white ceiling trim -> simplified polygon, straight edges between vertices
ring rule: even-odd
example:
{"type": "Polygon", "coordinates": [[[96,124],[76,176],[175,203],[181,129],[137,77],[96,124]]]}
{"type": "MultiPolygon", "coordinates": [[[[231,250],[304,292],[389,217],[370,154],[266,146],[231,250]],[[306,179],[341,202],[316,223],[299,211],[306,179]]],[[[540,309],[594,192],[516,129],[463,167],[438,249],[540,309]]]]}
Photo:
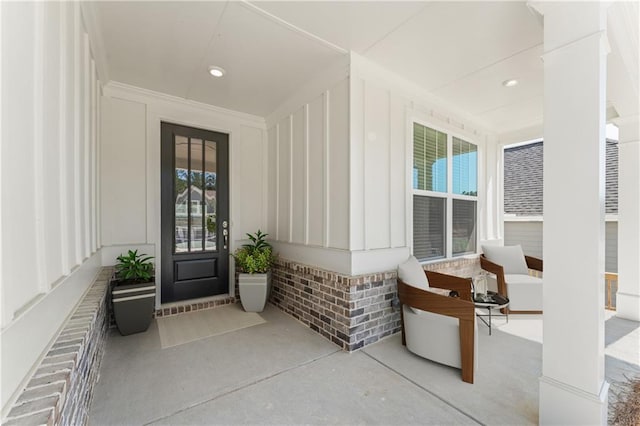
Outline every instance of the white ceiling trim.
{"type": "Polygon", "coordinates": [[[96,15],[93,2],[84,1],[80,3],[85,29],[89,37],[91,49],[95,61],[99,79],[102,83],[102,85],[106,84],[110,81],[108,65],[106,58],[104,43],[102,36],[102,29],[96,15]]]}
{"type": "Polygon", "coordinates": [[[124,99],[135,100],[145,103],[162,102],[167,102],[214,113],[231,118],[237,121],[241,121],[251,125],[266,129],[265,120],[263,117],[232,110],[205,103],[189,100],[175,96],[138,87],[118,82],[110,81],[104,88],[104,95],[110,97],[120,97],[124,99]]]}
{"type": "Polygon", "coordinates": [[[270,13],[251,3],[247,0],[241,0],[239,4],[252,11],[257,13],[274,22],[288,29],[295,31],[309,39],[315,41],[340,53],[348,54],[348,50],[347,50],[324,39],[302,29],[270,13]]]}

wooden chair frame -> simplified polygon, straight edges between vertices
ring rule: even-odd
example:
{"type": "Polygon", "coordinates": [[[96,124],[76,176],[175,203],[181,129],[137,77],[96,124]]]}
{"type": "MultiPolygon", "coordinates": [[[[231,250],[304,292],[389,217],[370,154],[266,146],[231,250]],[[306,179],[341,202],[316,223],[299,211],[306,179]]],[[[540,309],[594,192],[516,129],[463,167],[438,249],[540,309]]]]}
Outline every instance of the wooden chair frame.
{"type": "MultiPolygon", "coordinates": [[[[503,266],[492,262],[487,259],[484,254],[481,254],[480,259],[480,264],[482,269],[487,271],[496,275],[498,293],[508,298],[508,294],[503,266]]],[[[525,259],[528,268],[536,271],[543,272],[543,263],[542,259],[537,258],[525,255],[525,259]]],[[[505,308],[500,311],[503,313],[528,314],[541,314],[543,311],[515,311],[505,308]]]]}
{"type": "Polygon", "coordinates": [[[474,360],[475,354],[474,349],[475,335],[475,308],[471,298],[471,279],[463,278],[429,271],[425,271],[430,287],[454,290],[458,292],[459,298],[450,297],[423,290],[409,285],[398,279],[398,294],[400,302],[402,329],[402,344],[406,346],[403,305],[424,311],[430,312],[459,319],[459,336],[460,340],[462,381],[473,384],[474,380],[474,360]]]}

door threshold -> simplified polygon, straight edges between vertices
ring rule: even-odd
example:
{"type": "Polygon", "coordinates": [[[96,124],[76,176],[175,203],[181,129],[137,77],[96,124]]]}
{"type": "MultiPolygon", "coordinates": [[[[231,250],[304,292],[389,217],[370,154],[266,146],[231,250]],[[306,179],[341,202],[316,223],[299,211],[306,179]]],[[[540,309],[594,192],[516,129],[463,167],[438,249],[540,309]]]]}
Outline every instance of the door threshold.
{"type": "Polygon", "coordinates": [[[213,308],[234,303],[237,301],[235,297],[226,293],[219,295],[206,297],[202,298],[192,299],[175,302],[161,304],[160,308],[156,309],[155,313],[155,317],[164,317],[177,314],[196,311],[213,308]]]}

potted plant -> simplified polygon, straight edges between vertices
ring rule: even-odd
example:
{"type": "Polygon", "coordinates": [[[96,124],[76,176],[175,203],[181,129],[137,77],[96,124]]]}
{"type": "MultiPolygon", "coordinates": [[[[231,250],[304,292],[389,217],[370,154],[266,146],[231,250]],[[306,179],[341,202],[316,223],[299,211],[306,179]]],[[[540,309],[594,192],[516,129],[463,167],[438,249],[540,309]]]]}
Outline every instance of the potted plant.
{"type": "Polygon", "coordinates": [[[117,257],[117,263],[115,267],[115,272],[110,284],[113,312],[116,324],[121,334],[126,335],[146,331],[152,319],[155,306],[155,287],[154,266],[151,261],[153,257],[142,254],[138,254],[137,250],[129,250],[126,255],[122,254],[117,257]]]}
{"type": "Polygon", "coordinates": [[[241,302],[245,311],[250,312],[259,312],[263,311],[271,289],[271,268],[275,259],[270,245],[266,240],[267,235],[258,230],[255,234],[246,234],[252,243],[245,244],[235,252],[234,256],[237,266],[240,271],[239,278],[239,290],[241,302]]]}

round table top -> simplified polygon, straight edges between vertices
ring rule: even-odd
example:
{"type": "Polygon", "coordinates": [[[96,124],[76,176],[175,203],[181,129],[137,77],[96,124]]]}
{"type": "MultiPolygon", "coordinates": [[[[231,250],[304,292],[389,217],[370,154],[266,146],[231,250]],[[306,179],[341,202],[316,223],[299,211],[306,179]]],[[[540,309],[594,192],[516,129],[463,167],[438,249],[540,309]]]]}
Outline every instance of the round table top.
{"type": "Polygon", "coordinates": [[[493,296],[498,294],[492,291],[488,291],[488,295],[490,299],[488,300],[484,300],[476,299],[474,294],[474,304],[476,307],[497,308],[503,308],[509,305],[509,299],[505,297],[500,295],[500,298],[506,300],[506,302],[493,300],[493,296]]]}

